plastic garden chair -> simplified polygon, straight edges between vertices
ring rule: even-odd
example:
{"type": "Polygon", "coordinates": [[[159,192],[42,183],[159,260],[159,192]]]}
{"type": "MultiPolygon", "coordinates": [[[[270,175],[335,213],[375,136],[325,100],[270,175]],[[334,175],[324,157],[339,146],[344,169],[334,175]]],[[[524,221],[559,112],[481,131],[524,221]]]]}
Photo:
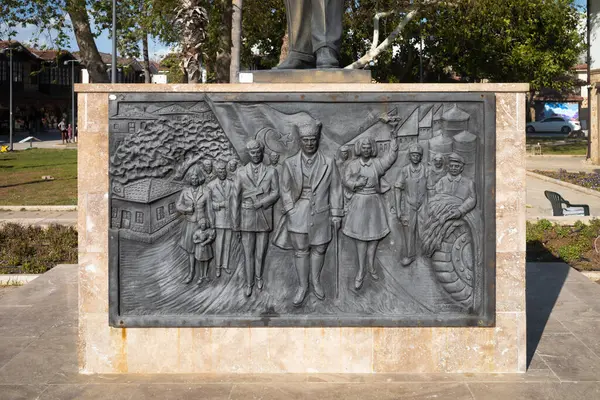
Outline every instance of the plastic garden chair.
{"type": "Polygon", "coordinates": [[[590,210],[588,205],[571,204],[570,202],[566,200],[558,193],[550,191],[545,191],[545,196],[551,203],[553,210],[553,216],[577,215],[590,216],[590,210]],[[563,209],[563,204],[566,206],[563,209]]]}

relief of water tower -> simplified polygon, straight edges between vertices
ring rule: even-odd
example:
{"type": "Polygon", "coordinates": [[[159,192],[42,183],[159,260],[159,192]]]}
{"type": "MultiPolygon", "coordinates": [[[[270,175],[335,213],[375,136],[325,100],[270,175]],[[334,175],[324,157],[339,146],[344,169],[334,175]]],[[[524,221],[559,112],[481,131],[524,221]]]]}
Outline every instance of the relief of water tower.
{"type": "Polygon", "coordinates": [[[431,111],[433,116],[433,137],[429,141],[431,156],[435,154],[441,154],[446,157],[452,153],[458,154],[464,158],[465,162],[464,175],[471,177],[476,176],[477,136],[469,131],[470,114],[460,109],[459,105],[455,104],[449,107],[442,105],[431,111]]]}

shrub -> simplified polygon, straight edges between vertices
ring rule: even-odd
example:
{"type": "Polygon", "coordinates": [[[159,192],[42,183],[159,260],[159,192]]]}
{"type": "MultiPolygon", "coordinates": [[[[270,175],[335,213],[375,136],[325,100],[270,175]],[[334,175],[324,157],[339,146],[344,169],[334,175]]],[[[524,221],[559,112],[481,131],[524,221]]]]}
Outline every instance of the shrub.
{"type": "Polygon", "coordinates": [[[77,231],[72,227],[53,225],[45,229],[40,227],[32,226],[25,227],[18,224],[6,224],[0,227],[0,272],[13,272],[30,273],[42,273],[61,263],[77,264],[77,231]]]}
{"type": "Polygon", "coordinates": [[[575,244],[570,244],[562,246],[557,251],[560,258],[564,260],[565,262],[569,263],[580,260],[582,256],[585,251],[582,246],[578,243],[573,243],[575,244]]]}

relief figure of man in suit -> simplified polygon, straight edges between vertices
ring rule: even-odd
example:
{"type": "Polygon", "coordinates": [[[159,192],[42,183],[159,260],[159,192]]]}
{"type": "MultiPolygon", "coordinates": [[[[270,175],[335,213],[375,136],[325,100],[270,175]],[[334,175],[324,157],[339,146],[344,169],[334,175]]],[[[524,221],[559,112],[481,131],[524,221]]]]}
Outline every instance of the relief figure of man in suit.
{"type": "Polygon", "coordinates": [[[234,180],[232,203],[233,230],[241,232],[241,237],[245,258],[245,276],[246,280],[245,295],[248,297],[252,295],[253,288],[255,281],[259,290],[263,289],[264,282],[263,277],[264,264],[269,240],[269,234],[273,229],[273,206],[279,197],[279,185],[277,172],[274,167],[263,165],[264,148],[262,144],[254,140],[250,140],[246,146],[251,161],[238,171],[234,180]]]}
{"type": "Polygon", "coordinates": [[[216,264],[216,276],[220,278],[222,269],[228,274],[232,274],[229,268],[229,258],[233,224],[231,213],[231,197],[233,189],[233,181],[228,178],[227,173],[226,165],[223,161],[218,161],[215,166],[215,170],[217,178],[207,184],[207,188],[210,192],[211,196],[211,202],[215,217],[214,227],[216,232],[215,246],[216,250],[214,259],[216,264]]]}

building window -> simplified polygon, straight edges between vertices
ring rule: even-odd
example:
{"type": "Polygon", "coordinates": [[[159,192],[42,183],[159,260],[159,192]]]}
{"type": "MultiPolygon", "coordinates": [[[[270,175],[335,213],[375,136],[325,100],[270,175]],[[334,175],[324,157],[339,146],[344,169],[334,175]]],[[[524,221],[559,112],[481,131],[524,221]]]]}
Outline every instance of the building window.
{"type": "Polygon", "coordinates": [[[139,224],[143,224],[144,220],[144,216],[142,212],[136,212],[135,221],[135,222],[139,224]]]}
{"type": "Polygon", "coordinates": [[[112,218],[117,218],[118,216],[118,208],[114,207],[112,207],[111,212],[112,218]]]}
{"type": "Polygon", "coordinates": [[[1,61],[0,62],[0,80],[5,81],[9,80],[8,79],[8,67],[9,69],[8,62],[5,60],[1,61]]]}
{"type": "Polygon", "coordinates": [[[23,82],[23,64],[20,62],[15,62],[13,66],[14,82],[23,82]]]}
{"type": "Polygon", "coordinates": [[[164,207],[162,206],[158,208],[157,208],[156,212],[157,218],[159,221],[165,218],[164,207]]]}
{"type": "Polygon", "coordinates": [[[129,122],[128,125],[128,129],[130,133],[136,132],[135,131],[135,122],[129,122]]]}
{"type": "Polygon", "coordinates": [[[175,207],[175,203],[173,202],[168,205],[168,210],[170,215],[174,214],[176,212],[175,207]]]}
{"type": "Polygon", "coordinates": [[[115,123],[114,125],[113,123],[113,129],[115,130],[119,130],[119,124],[115,123]]]}

